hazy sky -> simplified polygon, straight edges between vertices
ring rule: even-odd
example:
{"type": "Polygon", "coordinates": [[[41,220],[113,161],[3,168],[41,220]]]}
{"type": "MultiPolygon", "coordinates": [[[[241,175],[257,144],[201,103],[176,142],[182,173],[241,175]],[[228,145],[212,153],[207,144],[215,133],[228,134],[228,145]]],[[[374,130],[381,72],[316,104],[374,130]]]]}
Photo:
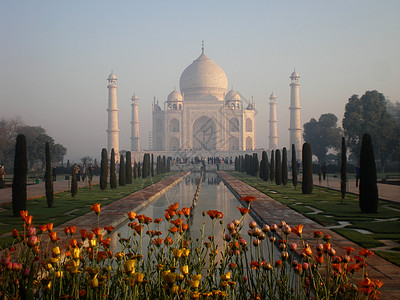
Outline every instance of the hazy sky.
{"type": "Polygon", "coordinates": [[[151,106],[154,95],[162,104],[175,86],[179,88],[179,79],[182,71],[201,54],[201,40],[205,41],[206,55],[223,68],[227,75],[229,85],[247,98],[254,97],[257,111],[256,122],[256,148],[268,147],[268,98],[272,91],[277,95],[279,147],[289,145],[289,123],[290,75],[294,67],[300,75],[301,124],[328,112],[336,114],[340,124],[348,98],[353,94],[361,95],[367,90],[377,90],[394,101],[400,101],[400,1],[348,1],[203,1],[25,1],[0,0],[0,119],[20,116],[27,125],[40,125],[58,142],[68,149],[67,158],[77,160],[87,155],[99,158],[101,148],[106,147],[107,111],[107,78],[112,69],[117,77],[120,138],[120,149],[130,150],[131,97],[135,92],[139,99],[141,147],[147,149],[151,127],[151,106]]]}

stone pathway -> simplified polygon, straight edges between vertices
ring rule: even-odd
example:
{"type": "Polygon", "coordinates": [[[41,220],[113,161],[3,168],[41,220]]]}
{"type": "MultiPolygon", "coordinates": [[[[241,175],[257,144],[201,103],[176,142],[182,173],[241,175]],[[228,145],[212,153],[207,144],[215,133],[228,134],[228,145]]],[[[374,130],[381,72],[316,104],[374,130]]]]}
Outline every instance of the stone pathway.
{"type": "MultiPolygon", "coordinates": [[[[349,246],[354,248],[357,252],[361,247],[353,242],[313,221],[301,214],[291,209],[254,188],[237,179],[223,171],[219,171],[218,173],[224,182],[237,198],[248,196],[253,196],[257,198],[252,204],[252,216],[262,224],[278,224],[283,220],[292,226],[300,224],[304,224],[303,237],[311,246],[315,250],[315,240],[313,236],[314,231],[319,230],[325,234],[329,234],[332,238],[332,247],[337,251],[338,255],[345,255],[344,247],[349,246]]],[[[382,258],[377,255],[368,258],[368,272],[371,277],[377,279],[382,280],[384,284],[381,290],[382,294],[380,299],[399,299],[400,268],[382,258]]],[[[296,239],[295,235],[291,235],[291,241],[296,239]]]]}

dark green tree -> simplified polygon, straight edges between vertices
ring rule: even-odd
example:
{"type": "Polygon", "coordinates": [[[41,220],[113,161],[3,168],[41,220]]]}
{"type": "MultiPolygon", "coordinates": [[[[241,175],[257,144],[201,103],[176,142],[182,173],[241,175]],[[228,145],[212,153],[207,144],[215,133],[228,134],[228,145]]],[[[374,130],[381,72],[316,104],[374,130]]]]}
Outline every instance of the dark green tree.
{"type": "Polygon", "coordinates": [[[50,146],[48,142],[46,142],[45,147],[45,159],[46,163],[45,182],[45,187],[47,203],[47,204],[50,209],[53,205],[54,197],[53,187],[52,176],[51,157],[50,150],[50,146]]]}
{"type": "Polygon", "coordinates": [[[171,160],[171,159],[169,156],[167,159],[167,168],[166,166],[167,172],[170,172],[171,160]]]}
{"type": "Polygon", "coordinates": [[[154,156],[152,152],[151,157],[151,177],[154,177],[154,156]]]}
{"type": "Polygon", "coordinates": [[[337,150],[339,150],[340,146],[340,137],[342,134],[342,130],[337,127],[337,123],[338,119],[335,115],[331,113],[321,115],[317,122],[313,117],[309,122],[304,124],[304,132],[303,136],[305,141],[311,144],[313,150],[313,154],[317,156],[320,166],[325,162],[325,158],[327,153],[330,148],[337,150]]]}
{"type": "Polygon", "coordinates": [[[107,189],[108,175],[108,157],[107,150],[104,148],[103,147],[101,154],[101,158],[100,177],[100,189],[103,191],[107,189]]]}
{"type": "Polygon", "coordinates": [[[369,133],[373,141],[374,139],[374,152],[378,155],[381,165],[381,167],[383,172],[386,161],[390,154],[392,145],[399,141],[398,135],[396,135],[396,128],[395,121],[390,115],[387,110],[387,101],[384,95],[374,90],[375,91],[367,91],[360,99],[357,95],[353,95],[346,104],[344,116],[342,125],[343,125],[345,135],[348,149],[359,159],[361,139],[364,133],[369,133]]]}
{"type": "Polygon", "coordinates": [[[284,146],[282,153],[282,183],[286,188],[286,186],[288,182],[288,172],[287,155],[287,151],[285,147],[284,146]]]}
{"type": "Polygon", "coordinates": [[[302,166],[303,172],[302,189],[302,193],[305,194],[311,194],[313,189],[313,184],[312,163],[312,149],[310,144],[309,143],[305,143],[303,144],[302,155],[302,166]]]}
{"type": "Polygon", "coordinates": [[[274,182],[275,178],[275,157],[274,153],[275,154],[274,150],[271,151],[271,155],[270,172],[270,181],[273,182],[274,182]]]}
{"type": "Polygon", "coordinates": [[[71,173],[71,195],[74,200],[78,192],[77,174],[77,168],[76,164],[72,166],[71,173]]]}
{"type": "Polygon", "coordinates": [[[340,168],[341,178],[340,184],[341,188],[341,196],[342,204],[343,204],[346,192],[347,178],[347,159],[346,150],[345,139],[346,138],[342,137],[341,152],[341,164],[340,168]]]}
{"type": "Polygon", "coordinates": [[[292,159],[291,163],[292,171],[292,183],[295,189],[296,189],[298,181],[297,178],[297,166],[296,151],[295,146],[296,145],[292,144],[292,159]]]}
{"type": "Polygon", "coordinates": [[[113,189],[117,188],[116,168],[115,163],[115,152],[113,148],[111,152],[110,167],[110,188],[113,189]]]}
{"type": "Polygon", "coordinates": [[[126,153],[126,162],[125,166],[126,176],[126,183],[128,184],[132,184],[132,178],[133,172],[132,168],[131,153],[132,152],[128,151],[126,153]]]}
{"type": "Polygon", "coordinates": [[[259,173],[259,164],[258,155],[257,153],[253,153],[253,174],[251,174],[255,177],[258,177],[259,173]]]}
{"type": "Polygon", "coordinates": [[[133,176],[135,180],[137,179],[138,175],[138,167],[136,161],[134,162],[133,171],[133,176]]]}
{"type": "Polygon", "coordinates": [[[13,216],[20,216],[19,212],[22,210],[26,210],[27,192],[26,186],[27,184],[27,152],[26,139],[24,135],[18,134],[16,140],[15,152],[14,163],[14,172],[12,188],[12,198],[13,216]]]}
{"type": "Polygon", "coordinates": [[[141,178],[142,176],[142,166],[140,160],[137,164],[137,174],[138,178],[141,178]]]}
{"type": "MultiPolygon", "coordinates": [[[[266,176],[266,155],[267,157],[266,151],[263,151],[260,163],[259,172],[259,177],[264,180],[264,179],[266,176]]],[[[235,170],[236,168],[236,158],[235,160],[235,170]]]]}
{"type": "Polygon", "coordinates": [[[149,157],[148,153],[145,153],[143,157],[142,175],[142,178],[147,178],[150,172],[149,172],[150,170],[149,169],[150,165],[148,157],[149,157]]]}
{"type": "Polygon", "coordinates": [[[275,181],[276,185],[281,185],[282,183],[282,169],[281,158],[281,154],[279,149],[276,149],[275,154],[275,181]]]}
{"type": "Polygon", "coordinates": [[[126,184],[126,173],[125,164],[125,160],[123,155],[121,155],[120,158],[119,176],[119,186],[125,186],[126,184]]]}
{"type": "Polygon", "coordinates": [[[360,156],[360,173],[359,196],[359,204],[362,212],[369,213],[376,213],[378,210],[378,193],[377,180],[376,167],[373,148],[371,136],[367,133],[362,136],[362,144],[360,156]]]}

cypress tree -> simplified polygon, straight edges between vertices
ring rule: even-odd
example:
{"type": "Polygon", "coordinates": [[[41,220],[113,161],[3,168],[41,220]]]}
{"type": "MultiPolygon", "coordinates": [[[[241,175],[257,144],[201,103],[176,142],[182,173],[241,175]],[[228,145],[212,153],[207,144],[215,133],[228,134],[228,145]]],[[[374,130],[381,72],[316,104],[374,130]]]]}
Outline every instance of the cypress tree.
{"type": "Polygon", "coordinates": [[[265,166],[264,162],[265,160],[265,153],[267,152],[263,151],[262,154],[262,155],[259,168],[259,175],[260,179],[263,179],[265,176],[265,166]]]}
{"type": "Polygon", "coordinates": [[[46,170],[45,183],[45,187],[47,203],[47,204],[50,209],[53,205],[54,197],[53,187],[52,176],[51,159],[49,142],[46,142],[45,147],[45,152],[46,170]]]}
{"type": "Polygon", "coordinates": [[[103,148],[101,153],[101,157],[100,176],[100,188],[103,192],[106,188],[107,190],[108,174],[108,157],[107,150],[104,148],[103,148]]]}
{"type": "Polygon", "coordinates": [[[275,163],[274,150],[272,150],[271,153],[271,159],[270,176],[270,180],[272,183],[275,179],[275,163]]]}
{"type": "Polygon", "coordinates": [[[156,173],[157,175],[160,174],[160,156],[157,156],[156,159],[156,173]]]}
{"type": "Polygon", "coordinates": [[[120,160],[119,177],[119,186],[125,186],[126,184],[126,175],[125,162],[124,157],[125,156],[121,155],[120,160]]]}
{"type": "Polygon", "coordinates": [[[151,177],[154,177],[154,157],[152,152],[151,157],[151,177]]]}
{"type": "Polygon", "coordinates": [[[302,156],[303,177],[302,184],[302,193],[305,194],[311,194],[313,189],[312,165],[312,149],[310,144],[309,143],[303,143],[302,156]]]}
{"type": "Polygon", "coordinates": [[[363,135],[360,156],[360,169],[359,200],[359,204],[362,212],[369,213],[376,213],[378,210],[378,193],[377,180],[376,167],[371,136],[367,133],[363,135]]]}
{"type": "Polygon", "coordinates": [[[110,188],[113,189],[117,188],[116,170],[115,161],[115,153],[113,148],[111,152],[110,167],[110,188]]]}
{"type": "Polygon", "coordinates": [[[282,183],[286,188],[286,186],[288,182],[288,171],[287,156],[287,152],[286,147],[284,147],[282,153],[282,183]]]}
{"type": "Polygon", "coordinates": [[[137,174],[138,178],[141,178],[142,176],[142,167],[140,161],[137,163],[137,174]]]}
{"type": "Polygon", "coordinates": [[[70,162],[68,158],[66,168],[69,169],[70,167],[70,162]]]}
{"type": "Polygon", "coordinates": [[[259,164],[258,155],[257,153],[253,153],[253,173],[254,171],[253,176],[256,177],[257,177],[259,173],[259,164]]]}
{"type": "Polygon", "coordinates": [[[167,168],[166,158],[165,154],[162,158],[162,173],[165,173],[167,168]]]}
{"type": "Polygon", "coordinates": [[[143,157],[142,175],[142,178],[147,178],[147,174],[148,172],[147,167],[148,163],[147,162],[148,156],[146,152],[143,157]]]}
{"type": "Polygon", "coordinates": [[[133,176],[135,180],[137,179],[138,175],[138,170],[137,166],[138,168],[136,161],[134,162],[133,171],[133,176]]]}
{"type": "Polygon", "coordinates": [[[346,150],[345,139],[346,138],[342,137],[341,152],[341,168],[340,166],[341,180],[340,184],[341,186],[341,196],[342,204],[343,204],[346,192],[347,178],[347,161],[346,150]]]}
{"type": "Polygon", "coordinates": [[[76,194],[77,196],[78,190],[77,175],[77,167],[78,166],[74,165],[71,170],[71,195],[74,201],[76,194]]]}
{"type": "Polygon", "coordinates": [[[171,159],[169,156],[167,159],[167,172],[170,172],[170,167],[171,159]]]}
{"type": "Polygon", "coordinates": [[[278,148],[275,152],[275,181],[276,185],[281,185],[282,183],[282,171],[281,158],[281,154],[279,149],[278,148]]]}
{"type": "Polygon", "coordinates": [[[292,183],[295,189],[296,189],[298,181],[297,180],[297,166],[296,151],[295,146],[296,145],[292,144],[292,178],[292,183]]]}
{"type": "Polygon", "coordinates": [[[13,216],[20,216],[19,211],[26,210],[27,192],[26,186],[27,184],[27,159],[26,138],[23,134],[18,134],[16,141],[15,151],[14,166],[14,173],[12,187],[12,198],[13,216]]]}
{"type": "Polygon", "coordinates": [[[266,151],[265,158],[265,174],[264,181],[268,181],[270,176],[270,166],[268,158],[268,154],[266,151]]]}
{"type": "Polygon", "coordinates": [[[132,184],[132,178],[133,172],[132,168],[131,153],[132,152],[128,151],[126,153],[126,161],[125,165],[126,177],[126,184],[132,184]]]}

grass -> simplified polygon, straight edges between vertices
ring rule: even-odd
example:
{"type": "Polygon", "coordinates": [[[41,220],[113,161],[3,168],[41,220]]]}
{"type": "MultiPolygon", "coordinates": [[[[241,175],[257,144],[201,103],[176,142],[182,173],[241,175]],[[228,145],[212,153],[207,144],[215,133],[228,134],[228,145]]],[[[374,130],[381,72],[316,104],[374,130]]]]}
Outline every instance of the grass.
{"type": "MultiPolygon", "coordinates": [[[[77,196],[73,200],[69,192],[64,192],[55,194],[54,202],[52,208],[48,208],[46,197],[32,199],[27,201],[27,209],[30,215],[33,215],[33,223],[37,225],[53,223],[55,227],[75,218],[85,214],[89,212],[91,205],[97,202],[104,206],[114,201],[122,198],[132,193],[142,189],[152,184],[160,181],[171,175],[171,173],[157,175],[144,179],[133,179],[133,183],[125,186],[119,186],[115,189],[110,189],[108,185],[108,190],[101,191],[99,185],[94,185],[91,190],[87,187],[79,189],[77,196]]],[[[12,211],[12,204],[0,205],[0,249],[12,241],[10,234],[13,228],[21,229],[23,224],[21,217],[14,217],[12,211]]]]}
{"type": "MultiPolygon", "coordinates": [[[[379,201],[378,213],[366,214],[368,213],[361,213],[357,195],[347,194],[344,200],[344,204],[341,204],[341,195],[339,191],[314,186],[313,193],[306,195],[301,193],[301,183],[297,187],[296,191],[290,182],[285,188],[269,181],[265,182],[259,178],[249,176],[243,173],[231,171],[230,174],[250,185],[267,195],[293,209],[324,226],[332,226],[339,225],[339,221],[347,221],[352,224],[344,228],[331,229],[365,248],[373,248],[385,245],[379,240],[390,240],[400,243],[400,220],[390,220],[400,217],[399,212],[389,208],[400,210],[400,204],[383,201],[379,201]],[[362,229],[370,232],[373,234],[361,234],[353,229],[362,229]],[[314,211],[307,206],[323,211],[322,213],[314,214],[306,214],[314,211]]],[[[388,252],[378,251],[376,253],[400,267],[400,253],[399,249],[393,248],[394,252],[388,252]]]]}

